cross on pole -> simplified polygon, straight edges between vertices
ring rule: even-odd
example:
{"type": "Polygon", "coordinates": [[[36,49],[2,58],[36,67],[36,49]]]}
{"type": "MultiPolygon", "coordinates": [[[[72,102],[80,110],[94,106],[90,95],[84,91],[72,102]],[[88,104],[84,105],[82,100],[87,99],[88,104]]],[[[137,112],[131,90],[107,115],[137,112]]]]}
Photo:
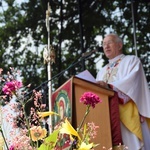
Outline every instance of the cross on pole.
{"type": "MultiPolygon", "coordinates": [[[[50,6],[48,1],[48,3],[46,13],[46,26],[48,34],[48,44],[44,49],[43,53],[44,63],[47,63],[47,67],[48,79],[48,99],[49,107],[49,111],[52,111],[51,100],[52,96],[52,92],[51,79],[51,64],[55,62],[55,57],[54,50],[50,45],[50,22],[49,24],[50,20],[50,9],[51,11],[50,6]]],[[[52,133],[52,119],[50,115],[49,118],[49,132],[52,133]]]]}

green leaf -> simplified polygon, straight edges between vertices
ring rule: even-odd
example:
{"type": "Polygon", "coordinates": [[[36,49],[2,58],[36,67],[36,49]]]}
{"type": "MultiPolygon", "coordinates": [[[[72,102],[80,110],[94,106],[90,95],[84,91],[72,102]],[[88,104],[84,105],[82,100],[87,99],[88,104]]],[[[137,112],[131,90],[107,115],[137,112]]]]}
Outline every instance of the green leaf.
{"type": "Polygon", "coordinates": [[[50,135],[46,138],[44,140],[43,145],[42,143],[38,149],[39,150],[52,150],[55,146],[57,142],[57,138],[59,133],[59,128],[58,130],[54,130],[51,134],[52,135],[50,135]]]}

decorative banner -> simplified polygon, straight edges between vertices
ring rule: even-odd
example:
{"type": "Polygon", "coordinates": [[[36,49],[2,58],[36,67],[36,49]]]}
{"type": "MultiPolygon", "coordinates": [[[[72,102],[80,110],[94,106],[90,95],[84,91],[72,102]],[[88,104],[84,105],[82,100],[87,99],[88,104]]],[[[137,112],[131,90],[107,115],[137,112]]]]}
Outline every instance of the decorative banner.
{"type": "MultiPolygon", "coordinates": [[[[60,123],[60,121],[64,119],[64,117],[67,117],[70,122],[72,121],[72,78],[70,79],[59,88],[52,94],[52,111],[53,111],[59,114],[61,116],[54,115],[52,119],[52,126],[54,127],[60,123]]],[[[69,140],[70,140],[70,136],[66,134],[62,135],[59,136],[63,136],[62,140],[58,140],[57,145],[55,148],[57,150],[68,150],[70,149],[70,145],[69,140]],[[69,142],[66,142],[67,141],[69,142]]]]}
{"type": "Polygon", "coordinates": [[[52,121],[52,123],[53,127],[57,125],[60,121],[64,119],[64,117],[67,117],[70,122],[72,118],[72,78],[70,79],[55,91],[52,95],[52,111],[53,111],[59,114],[61,116],[54,115],[52,121]]]}

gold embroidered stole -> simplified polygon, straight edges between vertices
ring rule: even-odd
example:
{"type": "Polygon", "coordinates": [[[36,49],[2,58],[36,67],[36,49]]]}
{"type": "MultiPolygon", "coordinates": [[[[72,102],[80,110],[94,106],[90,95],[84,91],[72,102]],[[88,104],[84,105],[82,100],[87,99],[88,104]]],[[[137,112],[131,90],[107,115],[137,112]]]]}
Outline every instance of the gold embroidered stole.
{"type": "Polygon", "coordinates": [[[112,63],[110,63],[107,65],[106,72],[103,78],[103,81],[107,83],[109,82],[113,82],[117,73],[118,69],[118,66],[122,59],[121,57],[120,59],[119,59],[116,61],[112,63]]]}

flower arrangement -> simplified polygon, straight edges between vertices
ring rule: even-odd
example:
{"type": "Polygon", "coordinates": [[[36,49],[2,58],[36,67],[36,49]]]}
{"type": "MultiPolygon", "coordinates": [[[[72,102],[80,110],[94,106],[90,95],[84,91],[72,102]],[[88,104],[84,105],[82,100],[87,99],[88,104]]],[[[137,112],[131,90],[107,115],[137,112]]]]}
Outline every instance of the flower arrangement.
{"type": "Polygon", "coordinates": [[[4,148],[8,150],[57,150],[57,145],[62,138],[66,135],[68,137],[65,143],[68,143],[70,148],[68,149],[81,150],[86,150],[95,149],[93,148],[99,145],[94,143],[93,144],[92,139],[96,137],[96,129],[100,128],[93,123],[94,122],[88,123],[84,123],[86,118],[90,111],[90,107],[94,108],[96,104],[103,102],[97,95],[91,92],[86,92],[81,96],[80,101],[82,103],[86,106],[86,111],[82,121],[78,128],[74,129],[70,122],[69,122],[67,118],[60,122],[60,124],[54,129],[52,133],[49,132],[45,125],[49,121],[48,118],[51,115],[60,115],[50,111],[46,111],[46,105],[42,103],[42,95],[41,91],[33,90],[32,94],[28,97],[28,88],[30,85],[24,87],[22,81],[19,81],[18,76],[21,73],[13,68],[10,68],[10,73],[9,71],[6,75],[2,75],[3,69],[0,69],[0,82],[1,94],[0,98],[1,106],[1,110],[0,114],[3,116],[5,113],[5,122],[3,125],[3,119],[0,120],[1,129],[0,127],[1,134],[0,139],[0,149],[4,148]],[[6,132],[5,128],[8,124],[12,126],[10,132],[6,137],[6,132]],[[27,109],[29,105],[33,104],[32,105],[29,110],[27,109]]]}

